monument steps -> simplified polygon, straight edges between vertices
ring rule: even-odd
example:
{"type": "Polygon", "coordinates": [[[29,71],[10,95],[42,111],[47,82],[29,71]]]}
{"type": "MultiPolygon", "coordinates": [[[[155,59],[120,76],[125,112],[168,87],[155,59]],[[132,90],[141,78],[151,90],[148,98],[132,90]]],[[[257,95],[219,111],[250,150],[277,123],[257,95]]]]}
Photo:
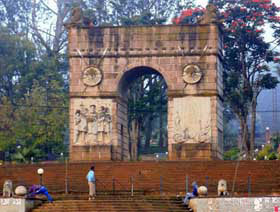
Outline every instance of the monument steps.
{"type": "Polygon", "coordinates": [[[37,208],[31,211],[36,212],[48,212],[50,211],[61,212],[66,210],[71,212],[86,211],[109,211],[113,212],[130,211],[144,211],[163,212],[167,212],[171,211],[176,212],[180,212],[187,211],[185,207],[182,205],[182,201],[173,198],[149,197],[144,196],[140,197],[132,198],[123,197],[119,199],[116,199],[115,196],[111,196],[107,195],[106,199],[103,199],[98,196],[97,199],[90,201],[85,199],[81,200],[58,200],[51,203],[46,203],[37,208]]]}

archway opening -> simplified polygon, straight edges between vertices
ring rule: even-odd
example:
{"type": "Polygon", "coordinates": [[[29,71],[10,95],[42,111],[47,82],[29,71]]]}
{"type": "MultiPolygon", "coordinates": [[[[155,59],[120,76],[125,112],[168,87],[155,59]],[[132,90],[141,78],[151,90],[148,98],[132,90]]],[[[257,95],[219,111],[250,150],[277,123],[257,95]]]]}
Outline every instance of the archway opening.
{"type": "Polygon", "coordinates": [[[149,67],[138,67],[130,70],[125,73],[120,81],[119,90],[120,93],[127,103],[127,122],[129,142],[129,146],[130,158],[134,160],[141,159],[166,159],[168,155],[167,118],[168,99],[167,96],[167,85],[162,75],[157,71],[149,67]]]}

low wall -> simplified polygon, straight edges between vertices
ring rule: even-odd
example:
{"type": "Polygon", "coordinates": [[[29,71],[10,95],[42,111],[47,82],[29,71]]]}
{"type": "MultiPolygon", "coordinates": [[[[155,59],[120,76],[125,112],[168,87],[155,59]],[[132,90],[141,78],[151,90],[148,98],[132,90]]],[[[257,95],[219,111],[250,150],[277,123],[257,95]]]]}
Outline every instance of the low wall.
{"type": "Polygon", "coordinates": [[[193,210],[195,212],[250,212],[276,212],[280,211],[280,197],[239,197],[241,198],[235,197],[231,198],[227,197],[225,198],[199,198],[191,199],[190,202],[190,206],[193,210]]]}
{"type": "Polygon", "coordinates": [[[11,179],[15,187],[19,185],[29,186],[33,184],[38,184],[40,179],[37,173],[38,168],[44,168],[43,183],[51,193],[62,192],[87,192],[88,188],[86,176],[90,166],[95,165],[95,169],[97,181],[97,192],[101,191],[124,190],[130,191],[133,182],[134,190],[139,190],[147,192],[156,192],[185,195],[186,189],[186,184],[189,191],[191,190],[191,185],[192,181],[196,181],[200,185],[207,185],[209,194],[213,195],[217,195],[217,184],[220,179],[226,179],[227,185],[230,195],[238,196],[243,195],[247,195],[248,191],[252,194],[264,196],[271,195],[280,194],[280,161],[241,161],[238,163],[235,161],[159,161],[127,162],[104,162],[98,161],[74,163],[41,164],[19,165],[4,165],[0,166],[0,188],[6,179],[11,179]]]}

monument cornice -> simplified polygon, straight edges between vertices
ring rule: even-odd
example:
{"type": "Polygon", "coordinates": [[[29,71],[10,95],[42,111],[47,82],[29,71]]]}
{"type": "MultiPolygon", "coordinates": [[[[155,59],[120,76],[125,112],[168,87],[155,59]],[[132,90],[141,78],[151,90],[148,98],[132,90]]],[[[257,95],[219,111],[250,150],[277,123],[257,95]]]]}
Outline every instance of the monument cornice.
{"type": "MultiPolygon", "coordinates": [[[[137,51],[140,53],[130,53],[123,51],[118,51],[110,52],[105,55],[102,55],[102,53],[93,53],[87,52],[81,55],[77,53],[69,53],[69,58],[115,58],[126,57],[124,58],[132,57],[130,58],[137,57],[184,57],[197,56],[201,57],[201,55],[206,56],[216,56],[223,57],[220,55],[220,51],[214,50],[210,50],[205,53],[202,51],[193,50],[185,51],[179,51],[174,52],[167,50],[156,50],[159,52],[153,53],[151,53],[141,49],[137,51]]],[[[151,50],[154,51],[156,51],[155,50],[151,50]]]]}
{"type": "Polygon", "coordinates": [[[107,92],[101,91],[103,92],[99,92],[95,94],[93,94],[90,92],[71,92],[70,91],[69,96],[74,98],[77,97],[85,97],[102,98],[112,98],[119,97],[118,93],[116,92],[107,92]]]}

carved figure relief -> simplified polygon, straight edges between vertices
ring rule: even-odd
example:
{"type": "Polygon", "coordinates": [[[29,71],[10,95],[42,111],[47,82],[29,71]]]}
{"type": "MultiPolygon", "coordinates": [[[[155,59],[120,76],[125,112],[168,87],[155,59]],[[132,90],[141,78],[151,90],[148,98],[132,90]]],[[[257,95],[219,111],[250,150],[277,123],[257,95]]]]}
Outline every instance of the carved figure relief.
{"type": "Polygon", "coordinates": [[[174,124],[174,141],[175,139],[176,143],[180,143],[186,141],[190,138],[188,131],[188,129],[187,128],[183,128],[181,124],[181,120],[178,110],[176,113],[174,124]]]}
{"type": "Polygon", "coordinates": [[[98,134],[98,141],[100,142],[104,141],[108,141],[109,137],[110,137],[111,129],[111,124],[112,120],[111,119],[111,115],[110,115],[107,107],[101,106],[100,111],[98,114],[97,124],[98,134]]]}
{"type": "Polygon", "coordinates": [[[93,136],[94,140],[97,140],[98,130],[97,119],[98,121],[98,114],[96,110],[96,105],[92,104],[94,105],[90,105],[90,108],[88,118],[88,134],[93,136]]]}
{"type": "Polygon", "coordinates": [[[174,131],[173,138],[175,143],[196,143],[209,142],[211,137],[211,130],[210,107],[210,99],[204,99],[200,97],[187,97],[183,98],[179,98],[175,99],[174,110],[174,117],[173,121],[174,125],[174,131]]]}
{"type": "Polygon", "coordinates": [[[112,122],[112,118],[110,110],[107,105],[103,106],[103,105],[90,104],[87,108],[82,102],[79,107],[75,112],[74,135],[74,144],[111,144],[112,122]]]}
{"type": "Polygon", "coordinates": [[[102,74],[101,70],[95,67],[91,66],[92,67],[87,67],[83,72],[82,80],[85,85],[90,86],[95,86],[99,84],[101,82],[102,78],[102,74]]]}

